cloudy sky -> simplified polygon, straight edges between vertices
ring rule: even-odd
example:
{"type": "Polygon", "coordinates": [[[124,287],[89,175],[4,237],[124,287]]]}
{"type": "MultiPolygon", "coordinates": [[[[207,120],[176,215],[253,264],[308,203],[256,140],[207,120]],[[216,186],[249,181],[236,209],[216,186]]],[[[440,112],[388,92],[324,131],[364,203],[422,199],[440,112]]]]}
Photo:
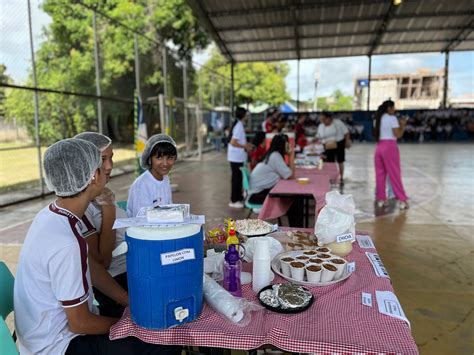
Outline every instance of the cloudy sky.
{"type": "MultiPolygon", "coordinates": [[[[314,97],[315,89],[315,73],[319,73],[317,96],[328,96],[337,89],[342,90],[345,94],[352,95],[354,90],[354,78],[359,76],[363,77],[368,75],[368,57],[346,57],[344,58],[335,58],[308,60],[301,60],[300,65],[300,99],[306,100],[314,97]]],[[[7,65],[7,74],[14,78],[16,83],[20,83],[26,79],[31,61],[30,57],[27,8],[27,0],[0,0],[0,63],[7,65]]],[[[415,72],[419,68],[427,68],[433,70],[444,68],[444,54],[431,53],[429,54],[412,54],[377,56],[372,59],[372,74],[379,74],[415,72]]],[[[450,54],[449,84],[452,97],[470,93],[474,93],[474,51],[468,52],[455,52],[450,54]]],[[[30,0],[32,8],[32,22],[35,48],[39,48],[43,40],[41,28],[50,24],[50,18],[38,8],[42,0],[30,0]]],[[[286,80],[288,90],[294,99],[297,95],[297,61],[288,61],[290,72],[286,80]]],[[[195,54],[195,61],[203,63],[209,56],[204,52],[195,54]]]]}

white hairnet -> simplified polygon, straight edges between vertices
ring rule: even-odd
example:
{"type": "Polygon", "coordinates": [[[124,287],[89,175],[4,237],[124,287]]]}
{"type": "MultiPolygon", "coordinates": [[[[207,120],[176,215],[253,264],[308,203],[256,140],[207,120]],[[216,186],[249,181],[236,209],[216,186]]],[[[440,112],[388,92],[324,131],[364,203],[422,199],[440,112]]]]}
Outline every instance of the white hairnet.
{"type": "Polygon", "coordinates": [[[73,138],[78,139],[82,139],[88,141],[92,143],[102,152],[110,146],[112,142],[110,138],[100,133],[94,132],[83,132],[81,133],[80,133],[73,138]]]}
{"type": "Polygon", "coordinates": [[[80,139],[72,138],[74,139],[64,139],[50,146],[45,152],[44,161],[45,179],[47,186],[50,190],[55,192],[57,196],[71,196],[80,192],[86,188],[91,181],[95,172],[101,165],[101,155],[99,150],[93,143],[80,139]]]}
{"type": "Polygon", "coordinates": [[[175,147],[177,150],[177,146],[173,138],[165,134],[157,134],[150,137],[147,142],[143,152],[141,158],[140,164],[143,169],[148,169],[151,167],[150,164],[150,155],[153,149],[157,144],[162,143],[168,143],[175,147]]]}

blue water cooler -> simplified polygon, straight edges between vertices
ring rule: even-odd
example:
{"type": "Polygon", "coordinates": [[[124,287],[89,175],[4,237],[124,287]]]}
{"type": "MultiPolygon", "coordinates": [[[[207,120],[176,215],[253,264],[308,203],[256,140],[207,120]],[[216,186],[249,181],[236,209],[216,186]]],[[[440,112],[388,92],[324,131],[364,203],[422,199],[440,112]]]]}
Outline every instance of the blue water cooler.
{"type": "Polygon", "coordinates": [[[126,232],[127,254],[127,268],[130,310],[133,322],[142,327],[149,329],[167,329],[196,319],[201,311],[203,299],[203,232],[200,225],[191,224],[174,227],[129,227],[126,232]]]}

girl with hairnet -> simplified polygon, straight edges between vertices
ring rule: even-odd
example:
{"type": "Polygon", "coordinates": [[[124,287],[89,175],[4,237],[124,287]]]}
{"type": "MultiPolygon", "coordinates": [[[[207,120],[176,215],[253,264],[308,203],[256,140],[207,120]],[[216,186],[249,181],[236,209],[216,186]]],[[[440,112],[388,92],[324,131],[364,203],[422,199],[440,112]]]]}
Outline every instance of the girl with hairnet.
{"type": "MultiPolygon", "coordinates": [[[[116,218],[127,218],[125,211],[115,205],[115,197],[112,191],[108,188],[104,187],[103,192],[90,203],[85,212],[84,219],[94,228],[93,232],[83,235],[88,245],[88,254],[104,267],[119,285],[128,291],[127,275],[126,272],[126,257],[124,254],[112,258],[112,251],[125,240],[125,229],[120,229],[116,230],[112,229],[116,218]]],[[[76,139],[82,139],[91,142],[100,150],[102,163],[101,171],[106,177],[108,183],[113,166],[113,151],[112,142],[110,138],[102,134],[94,132],[84,132],[75,136],[76,139]]],[[[119,317],[123,314],[124,307],[108,297],[94,286],[94,295],[99,304],[100,315],[119,317]]]]}
{"type": "Polygon", "coordinates": [[[128,305],[128,295],[95,260],[87,256],[87,245],[82,234],[86,227],[81,220],[89,203],[103,192],[107,177],[101,170],[101,153],[93,143],[80,139],[67,139],[55,143],[46,150],[43,163],[46,183],[49,189],[55,192],[57,199],[38,213],[29,228],[19,259],[14,287],[14,299],[15,327],[19,342],[19,350],[21,354],[154,354],[181,354],[180,348],[172,346],[159,346],[145,343],[134,337],[111,341],[108,335],[111,326],[117,322],[118,318],[99,316],[93,302],[93,297],[91,284],[100,285],[100,290],[109,297],[124,306],[128,305]]]}
{"type": "Polygon", "coordinates": [[[172,194],[170,182],[168,175],[174,165],[177,158],[177,147],[175,141],[169,136],[165,134],[156,134],[149,138],[141,157],[140,164],[146,171],[135,180],[130,189],[127,205],[127,215],[134,218],[142,207],[165,205],[172,203],[172,194]]]}

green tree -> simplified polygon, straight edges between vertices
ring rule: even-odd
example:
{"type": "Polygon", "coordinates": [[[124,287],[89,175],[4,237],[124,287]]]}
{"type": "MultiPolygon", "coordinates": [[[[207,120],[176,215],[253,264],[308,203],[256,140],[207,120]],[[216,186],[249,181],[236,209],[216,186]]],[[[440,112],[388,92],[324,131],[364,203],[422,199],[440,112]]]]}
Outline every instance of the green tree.
{"type": "MultiPolygon", "coordinates": [[[[266,103],[272,105],[280,105],[291,98],[286,90],[285,78],[289,72],[289,66],[285,63],[276,62],[270,63],[256,62],[254,63],[239,63],[234,66],[234,86],[235,90],[234,95],[234,101],[236,105],[244,105],[252,103],[266,103]]],[[[228,86],[231,72],[230,65],[226,62],[224,57],[214,48],[209,59],[199,71],[198,76],[201,81],[203,90],[203,104],[210,106],[211,102],[211,97],[214,91],[215,98],[220,96],[220,87],[215,81],[222,81],[221,76],[225,77],[228,86]],[[216,76],[213,72],[217,72],[221,77],[216,76]]],[[[228,98],[225,104],[229,105],[228,98]]]]}
{"type": "Polygon", "coordinates": [[[318,97],[318,110],[337,111],[351,111],[353,108],[353,96],[345,96],[341,90],[336,89],[331,96],[327,97],[318,97]]]}
{"type": "MultiPolygon", "coordinates": [[[[158,95],[162,90],[163,82],[160,43],[171,41],[178,50],[181,57],[189,58],[194,48],[204,48],[208,42],[207,38],[184,0],[159,0],[155,1],[139,0],[132,2],[128,0],[86,0],[82,2],[87,6],[96,8],[101,12],[148,37],[139,36],[139,48],[141,79],[141,91],[144,98],[158,95]]],[[[82,5],[66,0],[45,0],[42,6],[44,11],[51,17],[52,22],[44,31],[46,39],[36,53],[37,77],[39,87],[90,94],[95,94],[94,41],[92,23],[93,12],[82,5]]],[[[130,30],[98,14],[97,19],[102,95],[133,99],[135,86],[134,57],[134,35],[130,30]]],[[[96,99],[54,94],[40,94],[40,136],[42,144],[48,144],[65,137],[69,137],[85,129],[96,129],[97,113],[97,104],[96,99]]],[[[6,115],[26,125],[29,133],[34,134],[33,96],[31,92],[20,90],[10,90],[6,95],[6,115]]],[[[125,104],[107,101],[103,101],[103,116],[110,123],[104,122],[105,132],[110,125],[117,137],[121,131],[126,138],[131,139],[133,104],[125,104]]],[[[168,58],[170,67],[174,67],[175,58],[171,54],[168,58]]],[[[32,86],[31,74],[25,85],[32,86]]],[[[170,70],[172,76],[177,72],[170,70]]]]}

